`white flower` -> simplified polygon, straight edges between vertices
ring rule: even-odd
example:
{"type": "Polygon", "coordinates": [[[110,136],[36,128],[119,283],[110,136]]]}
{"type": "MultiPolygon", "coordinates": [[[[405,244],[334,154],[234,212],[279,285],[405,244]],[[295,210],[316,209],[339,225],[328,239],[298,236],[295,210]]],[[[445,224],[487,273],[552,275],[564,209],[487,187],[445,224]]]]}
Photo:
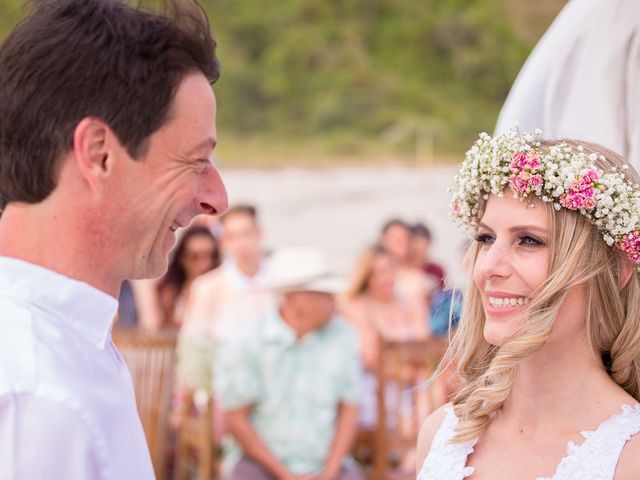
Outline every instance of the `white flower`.
{"type": "MultiPolygon", "coordinates": [[[[531,194],[524,190],[515,196],[521,200],[530,202],[531,195],[535,195],[545,202],[551,202],[556,210],[561,210],[564,197],[574,195],[574,200],[580,202],[580,197],[568,190],[589,171],[596,171],[599,177],[598,188],[594,193],[595,209],[582,208],[577,210],[601,231],[604,241],[610,246],[631,231],[640,231],[640,186],[629,182],[615,167],[606,172],[597,167],[596,160],[605,158],[600,154],[592,153],[587,155],[583,146],[574,147],[565,143],[552,146],[544,152],[538,139],[542,134],[538,129],[532,134],[520,134],[515,128],[502,135],[492,139],[487,133],[481,133],[477,141],[466,153],[465,158],[454,181],[453,198],[460,210],[456,220],[468,226],[477,225],[480,199],[487,200],[490,194],[503,196],[505,186],[509,185],[512,172],[510,165],[515,152],[525,153],[529,159],[535,156],[541,161],[536,169],[543,181],[527,187],[531,194]]],[[[627,170],[626,164],[621,170],[627,170]]]]}

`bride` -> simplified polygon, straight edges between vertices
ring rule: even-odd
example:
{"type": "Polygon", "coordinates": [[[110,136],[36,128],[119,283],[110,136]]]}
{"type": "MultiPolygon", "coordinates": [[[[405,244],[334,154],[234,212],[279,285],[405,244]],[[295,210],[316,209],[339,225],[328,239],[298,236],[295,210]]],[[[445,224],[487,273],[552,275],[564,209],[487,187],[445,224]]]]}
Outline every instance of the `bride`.
{"type": "Polygon", "coordinates": [[[454,217],[474,230],[476,243],[472,251],[473,275],[460,324],[447,356],[457,366],[460,383],[452,402],[433,413],[423,424],[418,442],[419,462],[418,480],[501,479],[543,480],[640,479],[640,358],[640,177],[616,154],[600,146],[572,141],[540,142],[537,134],[522,134],[513,130],[493,139],[484,133],[468,153],[455,181],[453,206],[454,217]]]}

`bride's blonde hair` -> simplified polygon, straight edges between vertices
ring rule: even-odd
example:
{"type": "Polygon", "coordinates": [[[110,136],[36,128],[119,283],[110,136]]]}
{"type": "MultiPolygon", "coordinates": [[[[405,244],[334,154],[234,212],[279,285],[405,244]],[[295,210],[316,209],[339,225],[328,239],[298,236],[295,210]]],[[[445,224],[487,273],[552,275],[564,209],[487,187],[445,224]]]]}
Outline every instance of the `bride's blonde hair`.
{"type": "MultiPolygon", "coordinates": [[[[479,436],[510,394],[519,362],[542,347],[550,336],[556,316],[570,289],[583,284],[586,294],[587,330],[591,348],[600,354],[612,379],[636,399],[640,401],[640,276],[635,267],[627,284],[620,290],[622,262],[630,262],[619,250],[606,244],[594,226],[580,214],[564,209],[558,211],[544,203],[548,215],[549,235],[549,256],[548,277],[535,297],[529,305],[527,322],[518,333],[500,347],[487,344],[483,335],[485,318],[480,293],[473,282],[469,282],[460,323],[445,358],[456,364],[460,385],[453,399],[454,410],[460,420],[455,441],[463,441],[479,436]]],[[[582,145],[587,152],[601,153],[604,157],[595,163],[605,171],[628,164],[619,155],[598,145],[563,140],[573,146],[582,145]]],[[[631,168],[624,173],[628,181],[640,184],[640,176],[631,168]]],[[[477,258],[478,243],[468,253],[473,264],[477,258]]],[[[561,142],[543,142],[542,148],[546,149],[561,142]]]]}

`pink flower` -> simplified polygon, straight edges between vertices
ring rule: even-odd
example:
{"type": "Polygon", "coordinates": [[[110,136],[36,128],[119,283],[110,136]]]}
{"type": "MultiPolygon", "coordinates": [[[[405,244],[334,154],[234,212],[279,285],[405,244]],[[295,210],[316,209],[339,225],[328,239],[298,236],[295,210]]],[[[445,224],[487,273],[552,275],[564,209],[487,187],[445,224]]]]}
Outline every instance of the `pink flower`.
{"type": "Polygon", "coordinates": [[[542,177],[536,174],[534,175],[527,171],[521,171],[517,174],[512,174],[510,178],[510,186],[514,193],[521,195],[529,193],[533,190],[539,189],[542,185],[542,177]]]}
{"type": "Polygon", "coordinates": [[[530,178],[529,183],[529,185],[534,189],[539,189],[542,185],[542,177],[539,175],[534,175],[530,178]]]}
{"type": "Polygon", "coordinates": [[[599,178],[598,172],[594,170],[590,170],[582,176],[573,181],[565,196],[561,200],[561,205],[573,210],[584,209],[591,209],[596,208],[595,193],[600,190],[598,184],[596,183],[599,178]]]}
{"type": "Polygon", "coordinates": [[[560,201],[561,205],[566,208],[572,210],[576,210],[577,208],[575,205],[574,196],[570,196],[569,194],[565,194],[561,197],[560,201]]]}
{"type": "Polygon", "coordinates": [[[537,169],[541,164],[540,159],[536,156],[532,154],[530,155],[526,152],[521,152],[515,151],[510,164],[510,168],[517,173],[526,170],[530,172],[537,169]]]}
{"type": "Polygon", "coordinates": [[[569,188],[566,194],[561,199],[561,205],[572,210],[587,209],[591,209],[596,206],[596,202],[593,196],[593,189],[591,188],[584,190],[576,190],[572,188],[569,188]]]}
{"type": "Polygon", "coordinates": [[[580,194],[583,198],[587,198],[592,199],[594,196],[594,188],[590,186],[587,187],[580,190],[580,194]]]}
{"type": "Polygon", "coordinates": [[[515,151],[517,152],[514,152],[510,166],[511,170],[519,170],[523,169],[526,161],[526,152],[521,152],[515,151]]]}
{"type": "Polygon", "coordinates": [[[583,176],[582,181],[589,184],[590,184],[599,180],[599,173],[595,170],[590,170],[583,176]]]}
{"type": "Polygon", "coordinates": [[[531,170],[535,170],[539,168],[541,164],[540,160],[537,156],[533,155],[529,157],[528,158],[528,166],[531,170]]]}
{"type": "Polygon", "coordinates": [[[637,231],[633,231],[626,235],[614,245],[618,248],[623,251],[636,263],[640,263],[640,233],[637,231]]]}
{"type": "Polygon", "coordinates": [[[529,185],[527,180],[525,180],[519,175],[515,176],[515,175],[510,178],[510,186],[514,193],[521,195],[525,193],[528,193],[528,189],[529,185]]]}
{"type": "Polygon", "coordinates": [[[454,215],[458,216],[458,217],[462,216],[461,207],[460,209],[459,201],[457,200],[455,200],[453,205],[453,209],[454,215]]]}

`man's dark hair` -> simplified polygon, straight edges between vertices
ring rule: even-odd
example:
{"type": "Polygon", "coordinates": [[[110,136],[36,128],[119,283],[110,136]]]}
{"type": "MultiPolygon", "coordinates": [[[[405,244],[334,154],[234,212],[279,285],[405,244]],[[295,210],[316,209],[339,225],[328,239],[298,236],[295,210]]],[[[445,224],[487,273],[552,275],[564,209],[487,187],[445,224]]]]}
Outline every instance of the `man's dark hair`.
{"type": "Polygon", "coordinates": [[[401,227],[410,232],[410,226],[408,223],[401,219],[397,218],[392,218],[385,223],[382,229],[382,233],[383,235],[391,228],[397,226],[401,227]]]}
{"type": "Polygon", "coordinates": [[[15,27],[0,47],[0,210],[8,202],[38,203],[48,197],[56,186],[60,160],[72,147],[74,129],[83,118],[96,117],[107,123],[133,158],[138,159],[145,153],[150,135],[167,121],[175,94],[184,76],[191,72],[202,72],[212,84],[218,79],[220,70],[215,51],[216,47],[207,16],[196,0],[165,0],[162,14],[135,8],[119,0],[37,0],[31,2],[33,13],[15,27]]]}
{"type": "Polygon", "coordinates": [[[229,217],[237,215],[245,215],[251,218],[252,221],[257,224],[258,217],[258,213],[256,207],[252,205],[248,204],[239,204],[231,206],[221,217],[220,220],[223,225],[229,217]]]}

